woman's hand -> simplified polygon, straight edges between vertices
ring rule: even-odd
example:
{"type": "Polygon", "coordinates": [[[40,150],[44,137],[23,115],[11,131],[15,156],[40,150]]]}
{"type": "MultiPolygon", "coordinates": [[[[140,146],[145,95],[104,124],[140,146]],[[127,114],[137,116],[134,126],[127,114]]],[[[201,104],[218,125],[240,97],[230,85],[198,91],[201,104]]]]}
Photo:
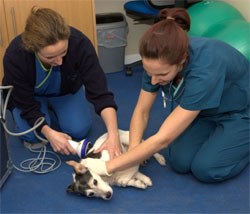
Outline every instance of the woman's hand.
{"type": "Polygon", "coordinates": [[[122,152],[119,136],[119,134],[116,134],[112,137],[108,135],[107,136],[106,140],[103,143],[96,151],[95,149],[95,153],[101,152],[103,150],[107,150],[109,154],[110,158],[110,160],[117,156],[119,156],[122,152]]]}
{"type": "Polygon", "coordinates": [[[51,145],[53,149],[53,151],[60,153],[64,155],[68,155],[71,154],[75,155],[77,154],[76,152],[71,146],[68,141],[69,140],[71,140],[71,137],[68,135],[64,133],[56,131],[52,129],[48,126],[47,125],[43,127],[41,131],[47,139],[48,141],[51,145]]]}
{"type": "Polygon", "coordinates": [[[120,155],[122,151],[120,143],[119,133],[117,123],[117,118],[116,111],[115,109],[111,107],[106,107],[108,108],[104,108],[101,112],[101,116],[106,126],[108,135],[106,139],[99,149],[98,147],[98,149],[95,152],[97,153],[103,150],[107,150],[111,159],[113,159],[115,157],[120,155]]]}

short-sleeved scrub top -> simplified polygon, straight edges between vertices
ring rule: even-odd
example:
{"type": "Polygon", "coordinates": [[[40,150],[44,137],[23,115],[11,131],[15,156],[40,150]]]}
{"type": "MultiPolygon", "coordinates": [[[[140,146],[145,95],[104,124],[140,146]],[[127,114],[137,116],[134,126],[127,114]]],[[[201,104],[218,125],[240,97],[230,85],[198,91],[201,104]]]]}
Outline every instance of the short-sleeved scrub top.
{"type": "Polygon", "coordinates": [[[176,100],[177,104],[187,110],[200,110],[199,115],[183,134],[179,137],[170,145],[168,149],[172,149],[168,160],[178,172],[183,172],[193,171],[201,180],[210,181],[227,179],[233,176],[243,169],[249,161],[249,101],[250,97],[249,76],[250,72],[249,67],[249,62],[240,52],[229,45],[218,40],[203,38],[193,37],[189,39],[188,61],[181,72],[183,78],[183,82],[174,98],[172,88],[168,85],[164,86],[154,85],[151,84],[151,77],[144,71],[142,85],[142,89],[149,92],[155,92],[163,89],[166,95],[171,94],[170,99],[176,100]]]}
{"type": "MultiPolygon", "coordinates": [[[[183,108],[189,110],[201,110],[200,115],[213,116],[220,114],[232,112],[240,112],[249,108],[249,96],[250,98],[249,89],[249,61],[239,52],[230,46],[217,40],[202,38],[190,38],[189,61],[182,71],[182,74],[184,82],[176,96],[178,96],[177,103],[183,108]]],[[[144,72],[142,86],[143,90],[150,92],[154,92],[160,89],[161,86],[151,84],[151,78],[144,72]]],[[[164,86],[164,92],[168,95],[169,85],[164,86]]]]}

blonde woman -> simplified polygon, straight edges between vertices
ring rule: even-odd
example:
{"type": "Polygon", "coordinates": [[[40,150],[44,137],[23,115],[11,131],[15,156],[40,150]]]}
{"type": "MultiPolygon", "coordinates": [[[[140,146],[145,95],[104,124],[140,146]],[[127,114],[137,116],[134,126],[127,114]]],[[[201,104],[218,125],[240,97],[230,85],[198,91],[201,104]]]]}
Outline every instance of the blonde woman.
{"type": "MultiPolygon", "coordinates": [[[[88,102],[92,103],[97,114],[99,114],[103,119],[107,129],[108,135],[103,147],[109,151],[111,157],[120,153],[120,149],[118,132],[116,111],[117,107],[114,101],[113,93],[108,90],[104,72],[100,66],[95,50],[90,41],[83,33],[74,28],[67,25],[62,16],[52,9],[44,8],[32,8],[31,13],[27,19],[24,32],[12,41],[6,51],[4,58],[4,72],[3,85],[13,85],[13,90],[8,107],[11,108],[18,132],[26,130],[34,125],[38,118],[45,117],[43,124],[37,129],[48,141],[51,145],[54,151],[67,155],[76,153],[68,142],[68,139],[80,140],[86,137],[92,125],[90,111],[88,102]]],[[[33,144],[40,142],[32,132],[21,137],[22,141],[33,144]]]]}

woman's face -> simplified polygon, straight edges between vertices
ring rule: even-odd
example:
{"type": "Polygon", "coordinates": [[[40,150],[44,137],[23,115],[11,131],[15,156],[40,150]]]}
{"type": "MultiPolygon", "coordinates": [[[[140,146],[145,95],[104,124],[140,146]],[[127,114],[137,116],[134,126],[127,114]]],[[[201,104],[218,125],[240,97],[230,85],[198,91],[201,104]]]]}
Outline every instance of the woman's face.
{"type": "Polygon", "coordinates": [[[172,65],[167,64],[157,59],[153,59],[143,58],[142,60],[144,69],[151,78],[151,84],[154,85],[158,84],[160,85],[164,85],[169,84],[169,82],[173,80],[176,76],[179,71],[181,71],[181,70],[183,66],[183,61],[182,64],[172,65]]]}
{"type": "Polygon", "coordinates": [[[66,55],[68,47],[68,40],[61,40],[56,43],[57,44],[47,46],[41,49],[37,54],[42,63],[52,66],[57,66],[62,65],[63,57],[66,55]]]}

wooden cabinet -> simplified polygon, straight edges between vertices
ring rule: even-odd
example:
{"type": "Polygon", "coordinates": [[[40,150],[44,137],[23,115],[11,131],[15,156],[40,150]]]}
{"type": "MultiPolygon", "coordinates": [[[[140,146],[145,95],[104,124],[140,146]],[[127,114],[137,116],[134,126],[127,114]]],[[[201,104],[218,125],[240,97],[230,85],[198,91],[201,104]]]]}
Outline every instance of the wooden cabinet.
{"type": "MultiPolygon", "coordinates": [[[[0,0],[1,12],[0,10],[1,22],[1,27],[0,31],[1,38],[5,37],[7,41],[1,47],[1,67],[2,65],[2,56],[7,44],[15,37],[19,34],[23,32],[25,24],[26,19],[29,14],[32,7],[34,6],[51,8],[55,10],[61,14],[65,19],[68,24],[75,27],[84,33],[90,39],[97,50],[96,26],[95,19],[95,9],[94,0],[0,0]],[[6,29],[3,28],[6,27],[6,29]]],[[[2,79],[2,68],[0,74],[0,79],[2,79]]],[[[4,40],[1,39],[0,42],[4,40]]]]}
{"type": "Polygon", "coordinates": [[[9,41],[8,36],[6,23],[5,18],[4,7],[3,0],[0,0],[0,61],[0,86],[1,84],[1,83],[3,75],[3,65],[2,61],[5,50],[7,48],[9,41]]]}

